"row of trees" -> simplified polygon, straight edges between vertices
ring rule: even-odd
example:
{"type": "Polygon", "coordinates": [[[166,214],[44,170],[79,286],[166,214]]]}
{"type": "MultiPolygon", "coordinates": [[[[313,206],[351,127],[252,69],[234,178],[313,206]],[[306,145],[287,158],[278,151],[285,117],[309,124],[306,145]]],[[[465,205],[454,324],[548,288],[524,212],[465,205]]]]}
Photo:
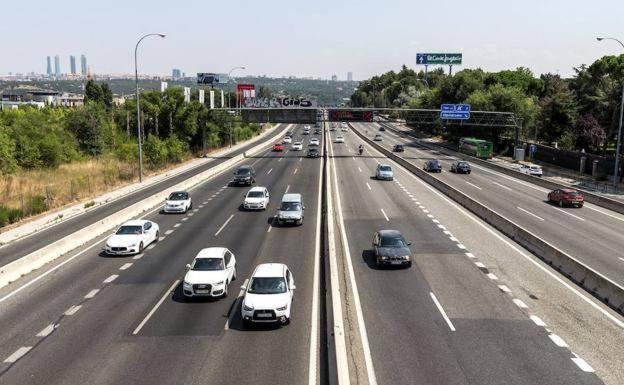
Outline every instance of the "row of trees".
{"type": "Polygon", "coordinates": [[[391,71],[362,82],[351,97],[351,105],[359,107],[384,107],[438,109],[442,103],[469,103],[474,111],[491,111],[512,112],[523,120],[523,138],[550,143],[556,142],[562,147],[569,149],[583,149],[604,154],[613,152],[618,127],[620,95],[624,79],[624,56],[604,56],[589,66],[583,65],[575,69],[575,75],[570,79],[563,79],[557,74],[546,74],[536,77],[529,69],[521,68],[497,72],[486,72],[480,69],[467,69],[450,76],[446,75],[441,68],[428,73],[426,81],[423,72],[416,72],[404,66],[399,72],[391,71]]]}

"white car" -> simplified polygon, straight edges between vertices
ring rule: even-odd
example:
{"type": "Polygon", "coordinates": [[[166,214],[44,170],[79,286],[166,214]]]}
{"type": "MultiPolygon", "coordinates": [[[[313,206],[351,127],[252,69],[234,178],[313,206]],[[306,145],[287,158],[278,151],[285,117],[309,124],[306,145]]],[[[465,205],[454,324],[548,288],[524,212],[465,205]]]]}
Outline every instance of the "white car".
{"type": "Polygon", "coordinates": [[[311,138],[309,142],[309,146],[319,146],[320,143],[319,138],[311,138]]]}
{"type": "Polygon", "coordinates": [[[381,164],[381,163],[377,165],[375,178],[378,180],[393,180],[393,171],[390,165],[386,164],[381,164]]]}
{"type": "Polygon", "coordinates": [[[203,296],[208,297],[218,297],[225,298],[228,294],[228,285],[236,279],[236,260],[234,255],[227,248],[219,247],[203,248],[196,256],[191,264],[186,265],[188,270],[184,278],[183,285],[183,294],[187,298],[203,296]]]}
{"type": "Polygon", "coordinates": [[[190,196],[188,192],[182,191],[172,192],[166,200],[163,208],[163,212],[168,213],[185,213],[192,208],[192,201],[190,196]]]}
{"type": "Polygon", "coordinates": [[[346,128],[348,127],[346,122],[341,122],[341,128],[346,128]]]}
{"type": "Polygon", "coordinates": [[[533,164],[523,164],[520,168],[520,172],[526,174],[535,176],[542,177],[543,173],[541,166],[533,164]]]}
{"type": "Polygon", "coordinates": [[[345,141],[343,136],[336,136],[335,140],[333,141],[336,143],[344,143],[345,141]]]}
{"type": "Polygon", "coordinates": [[[291,305],[295,289],[294,280],[290,271],[285,264],[277,263],[267,263],[258,265],[254,271],[246,286],[244,284],[241,288],[245,292],[241,307],[241,316],[244,326],[248,327],[255,323],[277,323],[284,325],[289,323],[291,316],[291,305]]]}
{"type": "Polygon", "coordinates": [[[159,236],[159,226],[154,222],[147,220],[133,220],[125,223],[110,237],[107,240],[105,244],[105,253],[111,255],[127,255],[140,253],[150,244],[154,242],[158,242],[159,236]]]}
{"type": "Polygon", "coordinates": [[[243,208],[246,210],[252,210],[256,209],[265,210],[269,204],[269,193],[266,187],[252,187],[245,196],[243,204],[243,208]]]}
{"type": "Polygon", "coordinates": [[[294,151],[297,150],[302,150],[303,147],[301,142],[294,142],[292,145],[291,149],[294,151]]]}
{"type": "Polygon", "coordinates": [[[348,127],[346,126],[342,126],[341,129],[342,132],[346,132],[348,131],[348,127]]]}
{"type": "Polygon", "coordinates": [[[284,145],[285,144],[289,144],[292,143],[292,138],[290,136],[286,136],[283,140],[284,145]]]}

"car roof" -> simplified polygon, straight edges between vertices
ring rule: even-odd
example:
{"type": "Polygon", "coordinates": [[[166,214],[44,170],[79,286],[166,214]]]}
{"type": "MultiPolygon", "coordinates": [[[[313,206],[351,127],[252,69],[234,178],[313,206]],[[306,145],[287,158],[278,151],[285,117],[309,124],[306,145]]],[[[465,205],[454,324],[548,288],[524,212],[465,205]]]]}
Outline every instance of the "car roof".
{"type": "Polygon", "coordinates": [[[256,191],[263,192],[265,189],[265,187],[261,186],[254,186],[256,187],[252,187],[249,191],[249,192],[256,191]]]}
{"type": "Polygon", "coordinates": [[[378,232],[380,236],[385,237],[395,237],[399,236],[403,237],[402,233],[400,231],[391,229],[385,229],[383,230],[379,230],[378,232]]]}
{"type": "Polygon", "coordinates": [[[151,221],[145,220],[131,220],[122,224],[121,226],[142,226],[146,223],[151,221]]]}
{"type": "Polygon", "coordinates": [[[288,194],[284,194],[282,198],[282,201],[290,201],[292,202],[297,201],[301,201],[301,194],[299,193],[286,193],[288,194]]]}
{"type": "Polygon", "coordinates": [[[221,247],[211,247],[209,248],[205,248],[199,251],[195,258],[223,258],[224,254],[227,250],[227,248],[221,247]]]}
{"type": "Polygon", "coordinates": [[[285,271],[287,267],[285,264],[279,263],[266,263],[258,265],[255,269],[252,275],[252,279],[254,277],[282,277],[285,275],[285,271]]]}
{"type": "Polygon", "coordinates": [[[250,169],[254,168],[250,165],[242,165],[238,167],[239,170],[246,169],[250,169]]]}
{"type": "Polygon", "coordinates": [[[574,189],[568,188],[563,188],[559,190],[562,190],[560,191],[567,192],[576,192],[578,193],[579,191],[574,189]]]}

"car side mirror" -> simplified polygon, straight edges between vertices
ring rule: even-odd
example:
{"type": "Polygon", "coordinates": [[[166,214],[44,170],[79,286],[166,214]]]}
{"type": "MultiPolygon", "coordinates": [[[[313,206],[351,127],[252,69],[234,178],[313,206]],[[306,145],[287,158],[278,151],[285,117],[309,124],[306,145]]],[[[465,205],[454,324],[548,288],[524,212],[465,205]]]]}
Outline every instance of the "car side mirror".
{"type": "Polygon", "coordinates": [[[191,268],[191,265],[190,264],[186,264],[186,268],[189,269],[191,268]]]}
{"type": "Polygon", "coordinates": [[[412,245],[412,242],[407,242],[408,247],[409,246],[412,245]]]}
{"type": "Polygon", "coordinates": [[[296,286],[295,285],[291,285],[291,290],[295,290],[296,288],[296,286]]]}
{"type": "Polygon", "coordinates": [[[246,291],[246,286],[245,285],[241,285],[240,289],[241,287],[241,290],[246,291]]]}

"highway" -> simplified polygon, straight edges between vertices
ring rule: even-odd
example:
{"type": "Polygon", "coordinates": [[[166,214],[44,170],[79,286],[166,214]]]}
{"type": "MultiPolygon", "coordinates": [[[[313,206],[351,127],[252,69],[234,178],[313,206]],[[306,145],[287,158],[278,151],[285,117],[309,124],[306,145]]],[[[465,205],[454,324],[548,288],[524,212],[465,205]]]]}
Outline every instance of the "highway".
{"type": "Polygon", "coordinates": [[[587,203],[581,209],[561,208],[546,201],[547,189],[472,163],[472,171],[470,175],[450,173],[450,165],[456,159],[421,145],[415,138],[404,135],[399,135],[389,130],[381,132],[378,124],[357,124],[354,126],[371,137],[376,134],[381,134],[383,139],[379,144],[391,150],[394,144],[404,144],[405,152],[398,154],[421,168],[427,159],[439,159],[444,167],[442,173],[433,175],[456,189],[513,221],[617,283],[624,286],[624,238],[621,233],[624,223],[624,215],[587,203]]]}
{"type": "MultiPolygon", "coordinates": [[[[269,151],[245,161],[256,168],[258,186],[267,186],[272,196],[268,211],[242,212],[239,207],[248,188],[228,186],[233,169],[191,191],[196,208],[187,215],[164,215],[156,211],[145,217],[159,223],[163,239],[140,257],[107,257],[101,251],[101,241],[92,248],[86,247],[77,259],[2,303],[0,346],[0,381],[4,384],[84,384],[86,380],[96,384],[143,383],[195,383],[200,384],[270,383],[293,384],[308,379],[310,363],[316,365],[317,338],[311,338],[311,330],[319,330],[313,318],[313,305],[318,299],[313,290],[318,281],[317,247],[321,159],[304,159],[305,151],[274,153],[269,151]],[[281,262],[290,266],[297,286],[290,325],[282,328],[242,329],[240,317],[239,289],[258,263],[281,262]],[[238,279],[231,285],[229,297],[218,301],[204,300],[182,301],[181,282],[186,266],[200,249],[212,246],[226,246],[236,255],[238,279]],[[304,193],[305,223],[300,227],[277,227],[273,225],[273,216],[285,191],[304,193]],[[274,365],[289,364],[276,371],[274,365]]],[[[0,291],[1,298],[16,286],[0,291]]],[[[294,138],[301,138],[300,127],[292,127],[298,132],[294,138]]]]}

